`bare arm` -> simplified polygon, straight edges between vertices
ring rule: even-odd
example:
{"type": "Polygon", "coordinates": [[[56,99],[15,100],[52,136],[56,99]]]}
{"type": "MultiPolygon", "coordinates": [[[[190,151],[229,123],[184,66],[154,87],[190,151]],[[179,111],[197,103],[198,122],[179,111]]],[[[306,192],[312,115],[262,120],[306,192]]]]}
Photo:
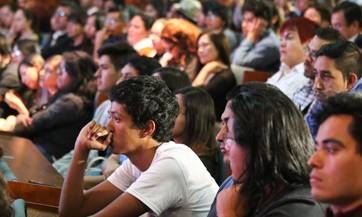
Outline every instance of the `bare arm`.
{"type": "Polygon", "coordinates": [[[104,145],[91,138],[90,129],[94,126],[94,122],[90,122],[83,128],[78,136],[75,146],[74,155],[67,175],[62,188],[59,211],[61,216],[85,216],[97,212],[123,193],[120,190],[107,181],[105,181],[95,187],[84,193],[83,190],[83,177],[89,151],[91,148],[100,149],[105,149],[104,145]]]}
{"type": "MultiPolygon", "coordinates": [[[[59,217],[76,217],[93,215],[98,217],[115,216],[138,216],[148,211],[148,207],[135,197],[128,193],[124,193],[110,182],[106,180],[87,191],[83,192],[83,179],[86,161],[90,149],[99,149],[104,150],[107,146],[94,140],[94,134],[92,135],[91,130],[94,126],[94,122],[90,122],[82,129],[77,139],[73,157],[69,170],[62,189],[59,210],[59,217]]],[[[106,140],[105,144],[109,144],[112,134],[111,132],[106,140]]]]}

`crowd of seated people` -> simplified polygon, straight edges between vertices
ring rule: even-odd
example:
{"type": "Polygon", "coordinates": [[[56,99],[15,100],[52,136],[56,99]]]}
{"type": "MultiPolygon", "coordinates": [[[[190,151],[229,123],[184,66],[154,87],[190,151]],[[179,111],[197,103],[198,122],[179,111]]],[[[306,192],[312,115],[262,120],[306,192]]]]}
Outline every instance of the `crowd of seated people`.
{"type": "MultiPolygon", "coordinates": [[[[117,212],[137,216],[146,212],[163,216],[265,216],[282,213],[288,216],[360,216],[362,204],[362,185],[349,179],[346,173],[329,173],[338,180],[346,177],[346,183],[355,188],[343,193],[343,185],[330,193],[323,186],[342,185],[337,182],[325,182],[323,168],[340,170],[321,164],[323,156],[326,163],[334,163],[333,159],[338,153],[342,156],[349,146],[343,143],[355,143],[357,150],[360,143],[356,123],[362,110],[358,112],[362,79],[362,3],[355,0],[233,0],[144,0],[68,0],[50,1],[43,4],[37,1],[0,0],[0,131],[10,135],[28,138],[65,178],[59,211],[61,216],[103,215],[108,217],[117,212]],[[245,72],[253,74],[265,74],[270,76],[261,83],[246,84],[242,79],[245,72]],[[341,136],[325,123],[335,127],[339,124],[354,128],[341,136]],[[106,139],[98,140],[99,124],[109,131],[106,139]],[[337,111],[339,104],[347,106],[337,111]],[[309,172],[312,168],[312,175],[309,183],[309,172]],[[356,103],[344,101],[343,97],[356,103]]],[[[348,163],[353,165],[361,161],[361,155],[356,153],[348,163]]],[[[335,163],[347,163],[336,158],[335,163]]]]}

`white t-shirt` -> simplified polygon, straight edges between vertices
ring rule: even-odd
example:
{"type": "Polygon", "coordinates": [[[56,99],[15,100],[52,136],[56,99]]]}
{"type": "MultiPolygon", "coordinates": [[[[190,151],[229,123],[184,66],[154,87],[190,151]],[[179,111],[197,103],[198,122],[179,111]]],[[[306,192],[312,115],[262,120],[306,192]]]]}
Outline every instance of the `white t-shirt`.
{"type": "Polygon", "coordinates": [[[308,78],[304,76],[304,63],[301,63],[297,65],[292,68],[290,68],[285,64],[283,62],[278,72],[276,73],[271,77],[267,80],[267,83],[277,86],[279,89],[291,99],[292,99],[295,93],[305,85],[307,84],[309,80],[308,78]]]}
{"type": "Polygon", "coordinates": [[[158,148],[150,166],[146,171],[142,172],[127,159],[108,179],[111,183],[124,192],[128,192],[141,201],[152,210],[151,215],[157,216],[184,217],[200,217],[207,216],[208,212],[218,190],[218,186],[205,167],[199,158],[190,148],[185,145],[170,142],[161,144],[158,148]]]}

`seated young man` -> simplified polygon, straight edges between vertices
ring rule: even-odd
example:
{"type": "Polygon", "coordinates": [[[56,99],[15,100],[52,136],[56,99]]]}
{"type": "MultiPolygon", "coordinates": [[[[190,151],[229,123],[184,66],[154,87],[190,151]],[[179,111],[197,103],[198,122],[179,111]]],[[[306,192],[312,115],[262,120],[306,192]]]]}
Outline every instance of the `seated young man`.
{"type": "Polygon", "coordinates": [[[146,212],[150,212],[157,216],[206,216],[217,191],[217,185],[195,153],[188,147],[170,141],[175,120],[178,113],[178,105],[175,97],[163,81],[151,76],[138,76],[122,82],[113,87],[111,93],[111,108],[109,112],[111,119],[109,125],[112,131],[103,143],[97,140],[97,132],[94,128],[94,123],[90,122],[81,131],[76,141],[74,154],[69,172],[62,189],[60,205],[60,216],[86,216],[90,215],[99,216],[138,216],[146,212]],[[113,148],[113,152],[126,154],[128,159],[105,181],[90,190],[83,192],[83,177],[87,155],[91,149],[104,149],[110,144],[113,148]]]}
{"type": "Polygon", "coordinates": [[[362,163],[362,95],[359,93],[351,93],[341,93],[329,98],[328,99],[316,116],[317,123],[319,127],[316,139],[316,150],[309,160],[309,164],[312,168],[310,175],[311,192],[313,197],[319,201],[330,204],[326,214],[327,217],[362,217],[362,171],[361,167],[362,163]]]}

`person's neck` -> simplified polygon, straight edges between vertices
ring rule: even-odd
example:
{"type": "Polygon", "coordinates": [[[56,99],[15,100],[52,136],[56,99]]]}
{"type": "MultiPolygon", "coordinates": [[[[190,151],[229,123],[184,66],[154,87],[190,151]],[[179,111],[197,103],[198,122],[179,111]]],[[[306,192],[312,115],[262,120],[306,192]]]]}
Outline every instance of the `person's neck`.
{"type": "Polygon", "coordinates": [[[152,139],[151,140],[153,141],[149,141],[147,145],[144,146],[140,149],[136,150],[131,153],[127,154],[127,156],[130,160],[140,171],[143,171],[147,170],[150,166],[152,162],[155,155],[157,149],[160,145],[160,143],[152,139]]]}
{"type": "Polygon", "coordinates": [[[353,202],[349,202],[342,204],[335,205],[331,205],[330,208],[334,214],[341,213],[346,213],[353,212],[353,211],[358,209],[362,209],[362,198],[360,198],[360,199],[353,202]]]}

